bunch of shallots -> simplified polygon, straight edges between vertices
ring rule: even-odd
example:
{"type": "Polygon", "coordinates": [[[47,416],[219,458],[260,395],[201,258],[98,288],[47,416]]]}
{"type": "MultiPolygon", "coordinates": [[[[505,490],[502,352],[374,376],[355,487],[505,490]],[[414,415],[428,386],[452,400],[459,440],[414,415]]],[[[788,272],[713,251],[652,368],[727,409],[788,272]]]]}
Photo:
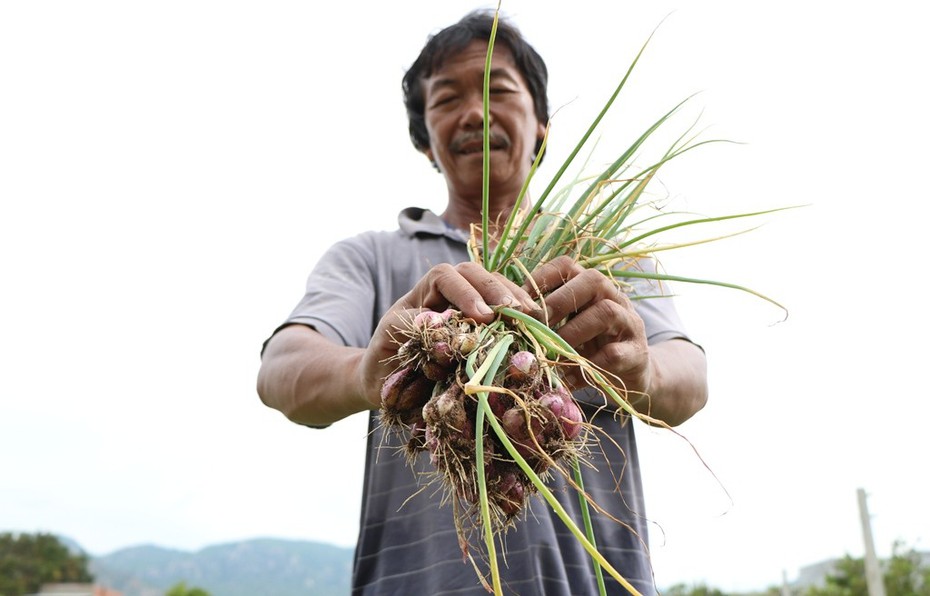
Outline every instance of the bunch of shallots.
{"type": "Polygon", "coordinates": [[[403,436],[409,459],[426,452],[435,471],[433,479],[442,482],[447,494],[469,517],[476,518],[479,492],[479,467],[476,455],[480,450],[483,460],[482,470],[495,532],[505,527],[524,509],[527,499],[537,490],[524,471],[527,467],[541,477],[563,458],[577,456],[582,446],[585,421],[571,394],[560,385],[553,365],[526,348],[533,345],[502,320],[482,327],[453,309],[440,312],[425,310],[399,331],[402,343],[397,354],[398,368],[382,385],[382,422],[386,428],[403,436]],[[479,393],[483,392],[494,420],[486,419],[478,429],[479,393]],[[476,371],[489,370],[485,376],[476,371]]]}

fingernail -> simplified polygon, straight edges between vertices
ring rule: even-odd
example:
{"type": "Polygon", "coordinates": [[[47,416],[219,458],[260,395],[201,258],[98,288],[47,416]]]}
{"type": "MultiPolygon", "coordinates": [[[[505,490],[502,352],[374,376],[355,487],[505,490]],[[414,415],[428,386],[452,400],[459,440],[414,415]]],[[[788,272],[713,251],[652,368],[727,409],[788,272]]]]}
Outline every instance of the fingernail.
{"type": "Polygon", "coordinates": [[[546,311],[538,306],[535,306],[527,310],[527,314],[540,321],[546,320],[546,311]]]}
{"type": "Polygon", "coordinates": [[[507,295],[502,296],[495,302],[495,306],[511,307],[515,307],[519,305],[519,301],[517,301],[513,296],[507,295]]]}
{"type": "Polygon", "coordinates": [[[541,312],[541,309],[539,305],[533,301],[528,299],[524,301],[523,300],[522,305],[524,312],[532,315],[537,312],[541,312]]]}

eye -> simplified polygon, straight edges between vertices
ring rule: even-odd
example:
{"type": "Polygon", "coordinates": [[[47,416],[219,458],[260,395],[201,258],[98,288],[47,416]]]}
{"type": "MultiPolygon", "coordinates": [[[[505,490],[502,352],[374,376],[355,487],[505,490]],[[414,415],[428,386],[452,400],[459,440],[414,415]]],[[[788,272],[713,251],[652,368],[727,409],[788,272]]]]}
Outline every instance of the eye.
{"type": "Polygon", "coordinates": [[[434,97],[430,105],[433,107],[447,105],[455,101],[458,97],[454,94],[444,94],[434,97]]]}

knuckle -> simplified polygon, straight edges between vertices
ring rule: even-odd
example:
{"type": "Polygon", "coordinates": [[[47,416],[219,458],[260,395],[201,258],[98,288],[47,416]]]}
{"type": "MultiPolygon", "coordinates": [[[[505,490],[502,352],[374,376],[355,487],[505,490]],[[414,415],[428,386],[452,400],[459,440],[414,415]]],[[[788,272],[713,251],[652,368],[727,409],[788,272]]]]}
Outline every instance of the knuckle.
{"type": "Polygon", "coordinates": [[[570,256],[566,255],[561,255],[552,260],[552,264],[556,266],[561,269],[572,269],[576,266],[576,262],[570,256]]]}
{"type": "Polygon", "coordinates": [[[447,263],[443,263],[433,267],[430,271],[431,274],[437,277],[445,277],[455,272],[455,267],[447,263]]]}
{"type": "Polygon", "coordinates": [[[603,284],[604,281],[606,281],[606,277],[598,271],[594,269],[583,269],[579,275],[585,282],[593,284],[603,284]]]}
{"type": "Polygon", "coordinates": [[[600,354],[600,357],[605,364],[611,369],[617,369],[617,363],[621,363],[625,361],[625,355],[626,351],[621,343],[617,342],[611,342],[603,347],[600,354]]]}
{"type": "Polygon", "coordinates": [[[632,311],[633,305],[631,300],[627,294],[622,287],[618,286],[617,287],[614,295],[614,299],[625,308],[632,311]]]}
{"type": "Polygon", "coordinates": [[[607,334],[612,337],[617,337],[623,335],[625,324],[625,318],[622,308],[614,302],[607,300],[601,300],[592,305],[593,313],[602,323],[607,334]]]}

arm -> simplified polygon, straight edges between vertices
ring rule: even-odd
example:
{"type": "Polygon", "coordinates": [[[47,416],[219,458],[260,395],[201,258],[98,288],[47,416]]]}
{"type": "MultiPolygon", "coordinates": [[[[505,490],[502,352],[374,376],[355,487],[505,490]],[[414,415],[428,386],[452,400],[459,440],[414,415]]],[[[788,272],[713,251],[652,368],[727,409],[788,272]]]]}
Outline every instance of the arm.
{"type": "Polygon", "coordinates": [[[264,404],[280,411],[291,421],[312,426],[324,426],[355,413],[376,407],[366,397],[366,393],[357,381],[360,363],[364,355],[364,350],[335,344],[310,327],[298,323],[280,329],[269,341],[262,356],[257,385],[259,395],[264,404]]]}
{"type": "Polygon", "coordinates": [[[706,405],[708,395],[705,354],[698,346],[686,340],[680,339],[672,339],[648,347],[651,364],[651,370],[644,394],[632,400],[633,405],[639,410],[672,426],[676,426],[686,421],[706,405]]]}
{"type": "Polygon", "coordinates": [[[434,267],[384,314],[366,348],[352,348],[335,344],[311,328],[303,325],[290,325],[280,330],[270,339],[263,355],[257,383],[258,393],[265,404],[282,412],[292,421],[313,426],[325,426],[354,413],[380,407],[380,384],[395,368],[389,360],[399,347],[392,337],[392,330],[412,319],[415,314],[424,308],[440,311],[452,306],[479,322],[488,323],[495,317],[489,304],[521,305],[524,310],[533,311],[538,309],[527,292],[500,276],[490,273],[474,263],[464,263],[456,266],[442,265],[434,267]]]}
{"type": "MultiPolygon", "coordinates": [[[[648,345],[643,322],[627,296],[608,278],[599,272],[582,267],[567,257],[561,257],[539,267],[533,274],[533,282],[543,296],[549,322],[564,321],[557,332],[584,357],[619,380],[616,384],[626,389],[629,401],[638,410],[671,426],[681,424],[702,408],[707,398],[706,365],[703,350],[686,340],[674,339],[648,345]]],[[[575,387],[582,386],[583,380],[569,375],[567,381],[575,387]]]]}

